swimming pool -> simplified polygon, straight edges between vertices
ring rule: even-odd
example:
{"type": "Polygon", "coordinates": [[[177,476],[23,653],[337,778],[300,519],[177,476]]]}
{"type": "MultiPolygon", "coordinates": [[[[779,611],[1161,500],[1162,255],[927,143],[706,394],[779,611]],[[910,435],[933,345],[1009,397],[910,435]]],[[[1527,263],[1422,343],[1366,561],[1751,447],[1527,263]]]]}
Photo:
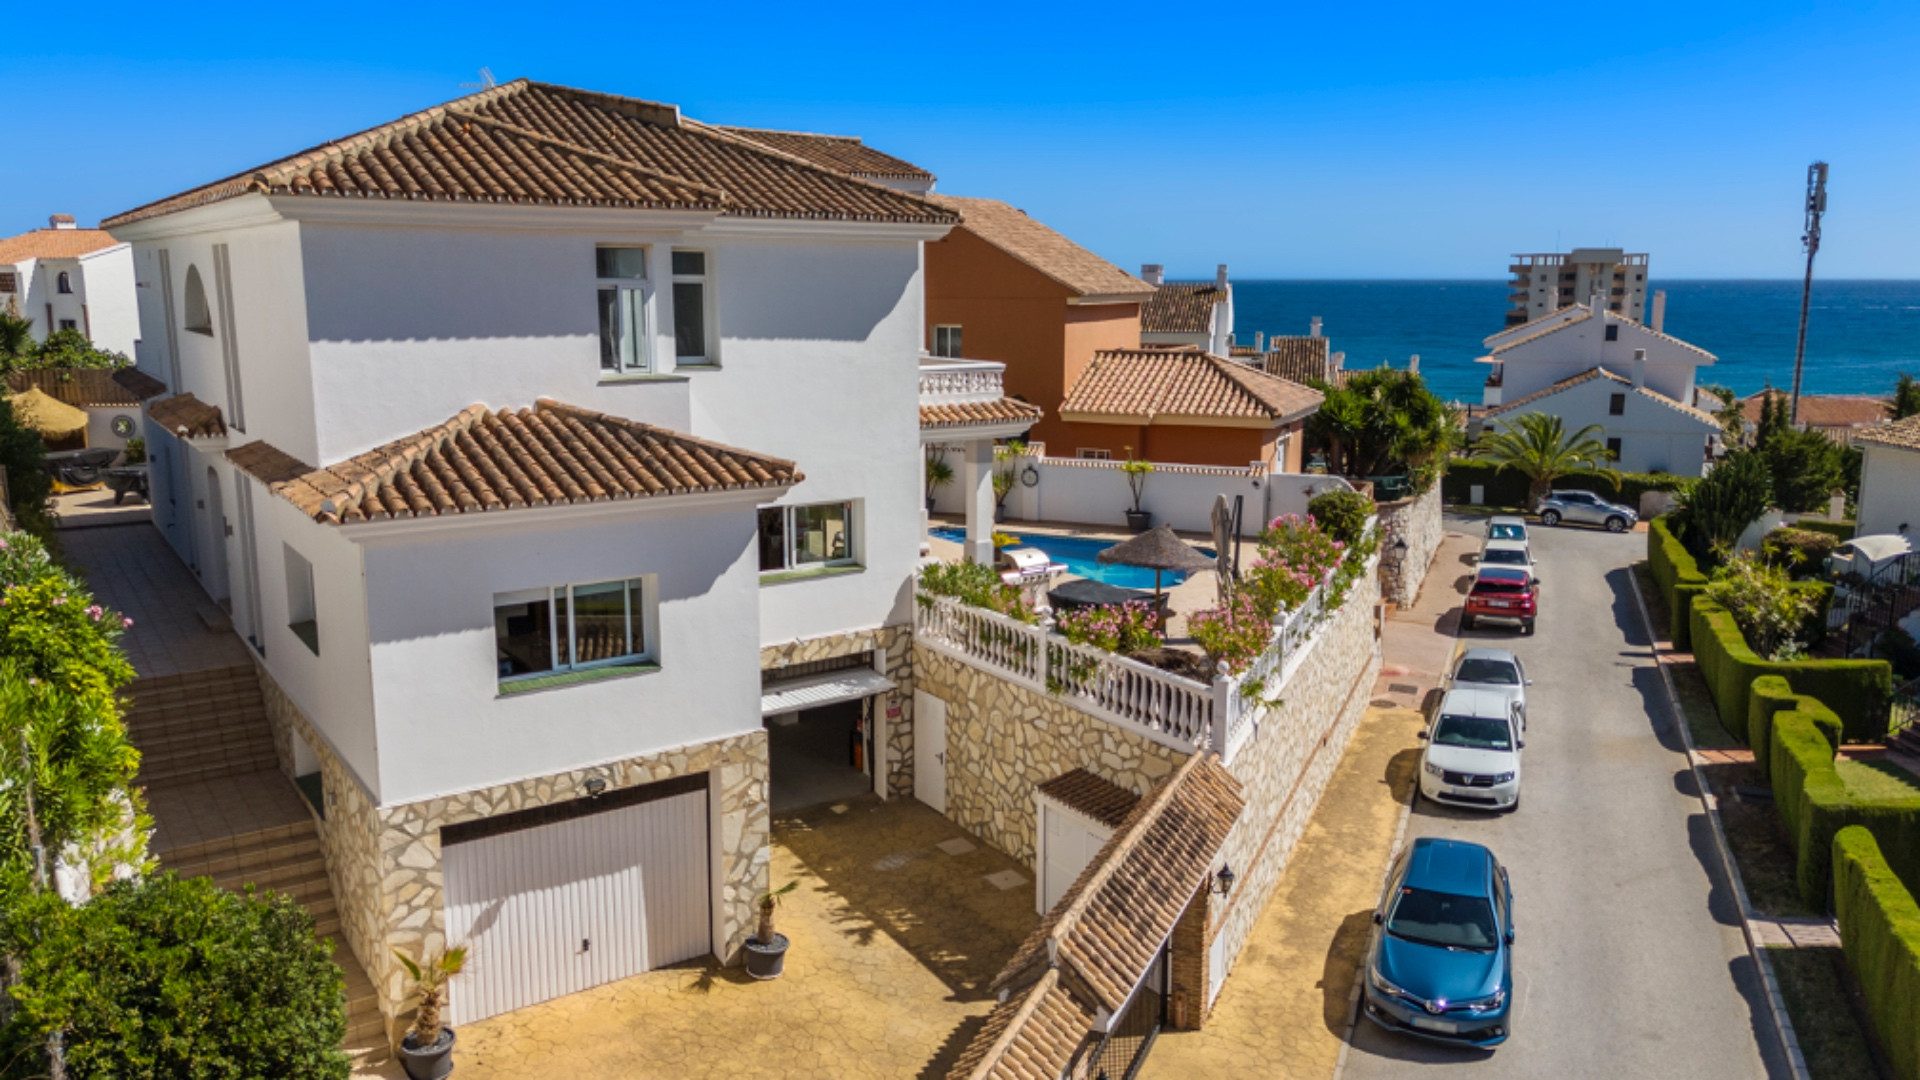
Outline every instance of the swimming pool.
{"type": "MultiPolygon", "coordinates": [[[[1046,552],[1051,560],[1065,565],[1071,574],[1118,587],[1151,590],[1155,584],[1155,571],[1146,568],[1099,563],[1096,555],[1118,542],[1074,537],[1013,533],[1020,545],[1034,547],[1046,552]]],[[[952,527],[935,527],[930,535],[956,542],[965,542],[965,529],[952,527]]],[[[1169,588],[1184,581],[1187,573],[1179,571],[1166,571],[1161,574],[1161,587],[1169,588]]],[[[1196,546],[1203,555],[1214,556],[1214,549],[1196,546]]]]}

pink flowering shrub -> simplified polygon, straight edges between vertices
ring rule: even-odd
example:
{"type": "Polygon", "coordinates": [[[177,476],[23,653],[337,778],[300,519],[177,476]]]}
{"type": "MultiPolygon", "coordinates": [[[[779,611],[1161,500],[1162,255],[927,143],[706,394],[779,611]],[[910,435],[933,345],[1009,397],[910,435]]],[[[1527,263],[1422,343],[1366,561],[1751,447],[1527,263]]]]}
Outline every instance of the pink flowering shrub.
{"type": "Polygon", "coordinates": [[[118,646],[118,639],[128,622],[94,602],[83,583],[57,566],[37,539],[25,533],[13,533],[0,542],[0,656],[14,662],[20,675],[50,682],[103,712],[117,711],[112,693],[132,679],[134,672],[118,646]]]}
{"type": "Polygon", "coordinates": [[[1231,672],[1239,672],[1265,651],[1272,633],[1272,619],[1263,613],[1256,598],[1242,589],[1229,604],[1193,613],[1187,619],[1188,633],[1214,663],[1226,663],[1231,672]]]}
{"type": "Polygon", "coordinates": [[[1251,596],[1259,611],[1269,623],[1278,616],[1301,605],[1321,582],[1342,563],[1347,547],[1319,525],[1312,516],[1285,515],[1274,519],[1260,535],[1257,559],[1244,574],[1241,584],[1242,594],[1251,596]]]}
{"type": "Polygon", "coordinates": [[[1069,641],[1123,654],[1158,647],[1164,644],[1159,617],[1149,601],[1132,601],[1118,607],[1098,607],[1066,612],[1059,617],[1057,624],[1060,631],[1069,641]]]}

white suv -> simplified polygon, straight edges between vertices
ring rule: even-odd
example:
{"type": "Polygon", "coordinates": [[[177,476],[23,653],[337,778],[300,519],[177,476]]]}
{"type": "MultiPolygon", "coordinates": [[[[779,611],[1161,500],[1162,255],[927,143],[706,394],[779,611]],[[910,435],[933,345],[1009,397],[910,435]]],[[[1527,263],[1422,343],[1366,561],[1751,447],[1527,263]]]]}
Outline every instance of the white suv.
{"type": "Polygon", "coordinates": [[[1419,736],[1428,743],[1422,752],[1419,794],[1437,803],[1514,811],[1519,804],[1523,722],[1511,697],[1489,690],[1454,689],[1443,697],[1431,728],[1419,736]]]}

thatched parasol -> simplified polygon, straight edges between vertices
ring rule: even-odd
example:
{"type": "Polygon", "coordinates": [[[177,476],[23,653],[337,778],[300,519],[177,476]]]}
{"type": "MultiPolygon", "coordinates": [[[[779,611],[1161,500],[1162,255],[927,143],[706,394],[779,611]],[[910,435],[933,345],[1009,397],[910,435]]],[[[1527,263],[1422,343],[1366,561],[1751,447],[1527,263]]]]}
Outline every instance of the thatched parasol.
{"type": "Polygon", "coordinates": [[[88,415],[85,411],[60,401],[35,387],[11,396],[14,414],[20,422],[37,431],[47,440],[61,440],[83,433],[88,425],[88,415]]]}
{"type": "Polygon", "coordinates": [[[1161,574],[1165,571],[1195,571],[1215,569],[1216,560],[1202,554],[1179,539],[1168,525],[1162,525],[1098,553],[1097,560],[1102,563],[1126,565],[1155,570],[1155,597],[1157,601],[1161,593],[1161,574]]]}

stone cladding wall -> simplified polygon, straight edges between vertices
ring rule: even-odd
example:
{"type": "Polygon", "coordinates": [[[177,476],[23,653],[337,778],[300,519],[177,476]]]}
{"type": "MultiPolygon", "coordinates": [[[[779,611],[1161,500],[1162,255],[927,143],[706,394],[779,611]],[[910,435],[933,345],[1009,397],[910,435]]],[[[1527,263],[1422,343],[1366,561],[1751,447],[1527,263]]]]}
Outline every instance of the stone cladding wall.
{"type": "Polygon", "coordinates": [[[895,682],[896,689],[887,695],[881,710],[886,749],[887,789],[891,798],[913,795],[913,728],[914,652],[910,626],[887,626],[873,630],[823,636],[802,641],[762,647],[760,662],[763,671],[793,664],[805,663],[874,650],[884,653],[884,674],[895,682]]]}
{"type": "Polygon", "coordinates": [[[1380,563],[1381,593],[1387,601],[1403,607],[1414,602],[1443,535],[1441,486],[1437,481],[1425,494],[1377,505],[1378,525],[1381,532],[1380,563]],[[1408,546],[1403,555],[1396,552],[1394,544],[1403,538],[1408,546]]]}

